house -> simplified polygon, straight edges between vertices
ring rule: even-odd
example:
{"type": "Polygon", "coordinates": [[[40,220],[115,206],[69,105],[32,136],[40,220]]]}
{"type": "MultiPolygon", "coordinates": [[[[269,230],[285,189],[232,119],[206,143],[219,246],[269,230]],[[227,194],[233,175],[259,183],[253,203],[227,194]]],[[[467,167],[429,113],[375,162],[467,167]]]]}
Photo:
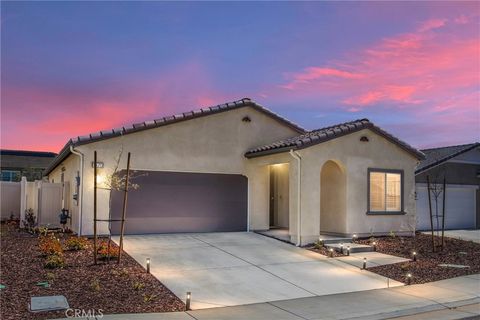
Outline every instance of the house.
{"type": "MultiPolygon", "coordinates": [[[[429,177],[432,189],[438,190],[436,198],[433,191],[431,197],[433,214],[441,216],[443,211],[443,196],[441,192],[443,188],[443,179],[446,179],[445,229],[469,229],[480,228],[480,194],[479,190],[480,176],[480,143],[472,143],[470,144],[442,147],[422,150],[426,157],[419,165],[416,171],[417,207],[418,230],[431,230],[430,214],[427,191],[427,176],[429,177]]],[[[442,217],[434,218],[434,229],[441,229],[442,217]]]]}
{"type": "MultiPolygon", "coordinates": [[[[84,235],[93,234],[93,211],[94,151],[97,151],[97,175],[100,182],[112,174],[114,167],[126,169],[126,152],[131,152],[131,167],[135,170],[134,179],[139,188],[129,191],[126,234],[267,230],[277,227],[287,230],[290,241],[298,245],[310,243],[318,239],[320,234],[345,235],[367,235],[394,232],[411,232],[415,225],[415,168],[423,157],[422,153],[376,126],[365,118],[312,131],[308,131],[270,111],[249,99],[241,100],[120,128],[77,137],[69,141],[45,172],[51,182],[62,182],[69,187],[70,196],[76,201],[69,201],[73,229],[84,235]]],[[[110,202],[113,219],[120,219],[123,192],[99,189],[97,203],[99,219],[108,219],[110,202]]],[[[108,224],[99,222],[99,233],[108,233],[108,224]]],[[[112,221],[112,233],[119,233],[118,223],[112,221]]]]}
{"type": "Polygon", "coordinates": [[[8,181],[15,182],[20,180],[22,176],[26,177],[28,181],[41,180],[43,172],[56,156],[57,154],[50,152],[31,151],[19,150],[9,150],[3,149],[0,150],[1,162],[1,181],[8,181]]]}

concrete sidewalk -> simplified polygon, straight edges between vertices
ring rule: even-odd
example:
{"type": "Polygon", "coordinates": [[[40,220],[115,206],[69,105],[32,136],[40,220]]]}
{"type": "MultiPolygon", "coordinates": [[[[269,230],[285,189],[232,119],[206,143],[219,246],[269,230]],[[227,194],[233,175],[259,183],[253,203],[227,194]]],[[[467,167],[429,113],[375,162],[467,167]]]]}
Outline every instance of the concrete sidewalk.
{"type": "Polygon", "coordinates": [[[403,320],[420,319],[476,319],[480,317],[480,274],[476,274],[419,285],[406,286],[391,288],[303,298],[247,305],[206,309],[185,312],[146,314],[107,315],[100,319],[113,320],[210,320],[220,319],[225,320],[264,319],[287,320],[342,319],[369,320],[390,319],[394,318],[403,320]]]}

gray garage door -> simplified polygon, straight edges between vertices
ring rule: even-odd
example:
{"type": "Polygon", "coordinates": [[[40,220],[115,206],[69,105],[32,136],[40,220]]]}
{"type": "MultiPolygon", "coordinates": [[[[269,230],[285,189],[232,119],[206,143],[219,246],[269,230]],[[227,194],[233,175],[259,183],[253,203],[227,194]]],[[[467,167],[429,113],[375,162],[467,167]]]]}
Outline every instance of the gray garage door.
{"type": "MultiPolygon", "coordinates": [[[[192,173],[145,171],[137,171],[133,182],[139,185],[139,189],[130,191],[128,195],[126,225],[125,223],[125,234],[192,232],[244,231],[247,227],[247,177],[239,175],[192,173]]],[[[117,191],[112,194],[112,219],[120,219],[122,209],[123,193],[117,191]]],[[[112,223],[112,232],[119,235],[120,223],[112,223]]]]}

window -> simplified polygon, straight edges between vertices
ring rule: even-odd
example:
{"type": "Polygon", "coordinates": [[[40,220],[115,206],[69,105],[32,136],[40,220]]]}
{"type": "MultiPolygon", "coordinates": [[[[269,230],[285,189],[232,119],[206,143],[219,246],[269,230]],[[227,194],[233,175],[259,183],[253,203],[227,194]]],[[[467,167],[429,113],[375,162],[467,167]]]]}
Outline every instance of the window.
{"type": "Polygon", "coordinates": [[[20,171],[8,170],[1,170],[1,181],[9,181],[13,182],[20,181],[20,171]]]}
{"type": "Polygon", "coordinates": [[[373,214],[398,214],[403,213],[403,170],[368,169],[368,213],[373,214]]]}

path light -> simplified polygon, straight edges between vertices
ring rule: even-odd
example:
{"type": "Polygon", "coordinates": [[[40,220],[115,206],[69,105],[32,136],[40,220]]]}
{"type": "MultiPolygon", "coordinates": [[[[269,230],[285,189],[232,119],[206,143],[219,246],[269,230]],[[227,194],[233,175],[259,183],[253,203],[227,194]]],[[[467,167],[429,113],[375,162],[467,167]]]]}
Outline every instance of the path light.
{"type": "Polygon", "coordinates": [[[146,267],[147,273],[150,273],[150,258],[146,258],[146,267]]]}
{"type": "Polygon", "coordinates": [[[341,242],[340,247],[341,254],[343,254],[344,250],[344,244],[342,243],[341,242]]]}
{"type": "Polygon", "coordinates": [[[353,238],[352,236],[354,243],[357,239],[357,234],[353,234],[353,238]]]}
{"type": "Polygon", "coordinates": [[[347,256],[351,255],[350,254],[350,246],[347,246],[347,256]]]}
{"type": "Polygon", "coordinates": [[[409,273],[406,275],[407,279],[407,285],[411,285],[412,274],[410,273],[409,273]]]}
{"type": "Polygon", "coordinates": [[[373,244],[373,251],[377,251],[376,242],[375,241],[371,244],[373,244]]]}
{"type": "Polygon", "coordinates": [[[413,251],[412,253],[413,257],[413,261],[417,261],[417,255],[416,251],[413,251]]]}
{"type": "Polygon", "coordinates": [[[190,308],[191,296],[191,292],[187,292],[186,295],[186,311],[192,310],[190,308]]]}
{"type": "Polygon", "coordinates": [[[333,248],[330,248],[329,251],[329,257],[333,257],[333,248]]]}
{"type": "Polygon", "coordinates": [[[367,258],[365,256],[363,259],[363,269],[366,269],[367,258]]]}

